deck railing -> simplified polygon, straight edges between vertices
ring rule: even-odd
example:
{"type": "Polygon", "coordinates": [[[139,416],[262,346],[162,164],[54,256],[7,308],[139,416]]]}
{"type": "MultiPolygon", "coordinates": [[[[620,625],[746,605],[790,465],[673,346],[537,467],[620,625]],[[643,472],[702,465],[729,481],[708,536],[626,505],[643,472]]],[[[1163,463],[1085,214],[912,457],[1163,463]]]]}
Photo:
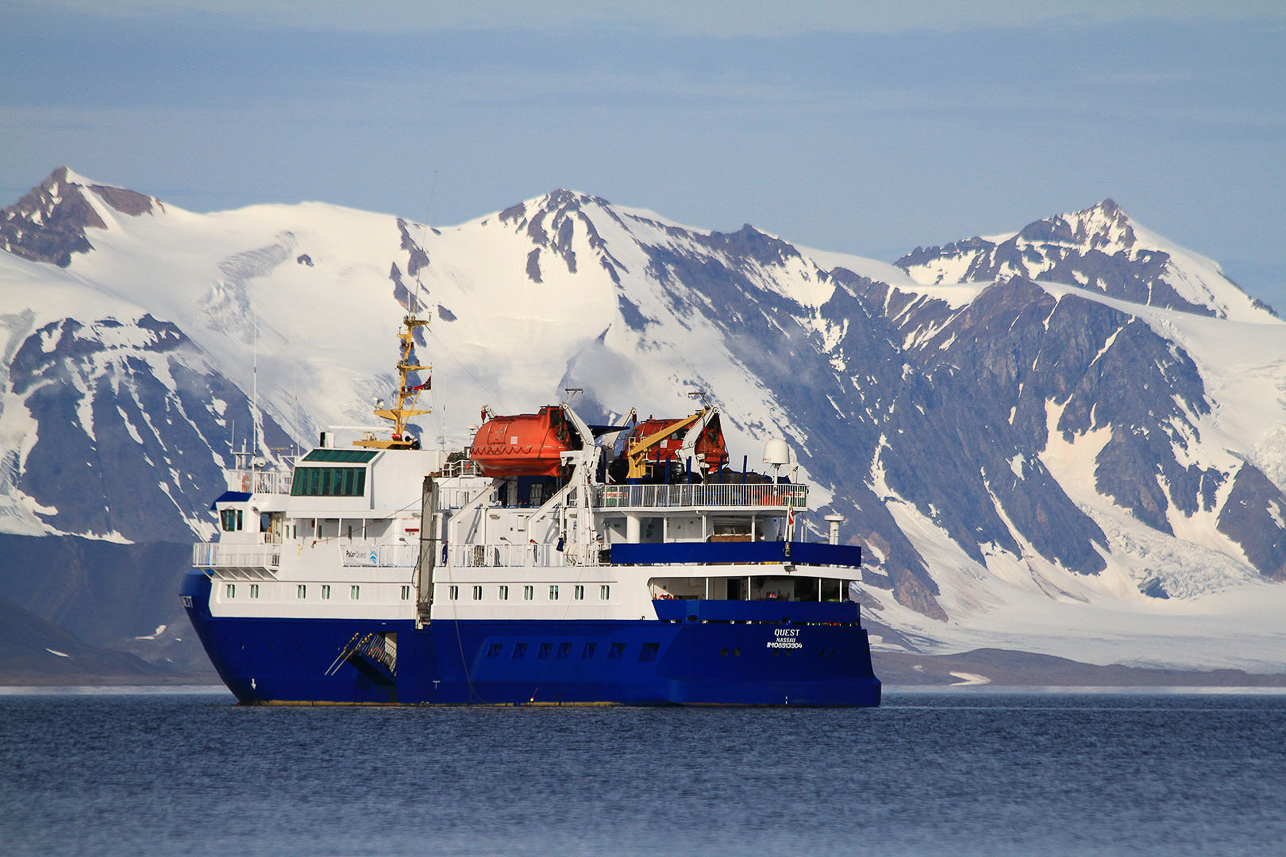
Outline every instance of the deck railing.
{"type": "Polygon", "coordinates": [[[414,567],[419,557],[419,543],[381,543],[357,540],[351,541],[342,540],[323,542],[315,547],[307,543],[273,544],[252,544],[207,542],[194,544],[192,564],[198,568],[232,568],[279,569],[283,546],[294,552],[302,550],[307,557],[312,550],[330,551],[332,561],[338,551],[338,560],[343,567],[414,567]]]}
{"type": "Polygon", "coordinates": [[[452,545],[448,548],[452,567],[540,567],[591,566],[600,564],[600,554],[596,545],[566,544],[562,551],[552,544],[517,544],[501,543],[494,544],[452,545]]]}
{"type": "Polygon", "coordinates": [[[202,568],[277,568],[280,564],[281,544],[264,545],[260,544],[225,544],[217,542],[206,542],[193,544],[193,567],[202,568]]]}
{"type": "Polygon", "coordinates": [[[752,484],[614,485],[594,486],[594,504],[601,508],[623,508],[632,507],[655,508],[680,507],[767,507],[805,509],[807,505],[807,484],[752,484]]]}
{"type": "Polygon", "coordinates": [[[290,494],[293,470],[226,469],[224,473],[228,490],[250,493],[290,494]]]}

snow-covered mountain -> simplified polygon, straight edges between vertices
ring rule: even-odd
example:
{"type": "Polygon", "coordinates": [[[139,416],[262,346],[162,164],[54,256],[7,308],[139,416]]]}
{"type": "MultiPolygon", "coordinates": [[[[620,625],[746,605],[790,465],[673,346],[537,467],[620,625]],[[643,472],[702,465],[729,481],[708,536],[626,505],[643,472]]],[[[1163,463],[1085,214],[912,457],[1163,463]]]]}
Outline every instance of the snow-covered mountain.
{"type": "Polygon", "coordinates": [[[730,446],[756,463],[765,438],[791,441],[826,510],[845,515],[845,536],[865,546],[864,600],[885,646],[937,651],[991,645],[1090,660],[1280,670],[1286,659],[1286,585],[1286,325],[1224,277],[1215,263],[1151,234],[1111,201],[1037,222],[1009,235],[917,250],[892,264],[802,248],[748,226],[729,234],[682,226],[657,215],[563,189],[459,226],[430,228],[393,217],[314,203],[197,215],[60,169],[0,216],[0,531],[138,542],[204,537],[213,527],[208,507],[234,446],[249,444],[273,459],[330,425],[369,425],[371,402],[391,390],[398,321],[415,299],[435,317],[419,356],[435,364],[431,415],[420,421],[426,443],[464,444],[482,405],[517,413],[560,399],[566,386],[585,388],[578,405],[596,418],[626,412],[680,415],[700,389],[722,406],[730,446]]]}

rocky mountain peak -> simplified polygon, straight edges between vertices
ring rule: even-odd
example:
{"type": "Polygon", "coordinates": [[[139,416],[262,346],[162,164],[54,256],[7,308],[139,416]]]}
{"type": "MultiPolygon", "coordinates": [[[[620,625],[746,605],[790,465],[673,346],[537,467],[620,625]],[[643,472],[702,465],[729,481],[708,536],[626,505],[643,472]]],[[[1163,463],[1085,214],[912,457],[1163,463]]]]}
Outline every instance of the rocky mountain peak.
{"type": "Polygon", "coordinates": [[[38,185],[12,205],[0,211],[0,249],[33,261],[50,263],[63,267],[70,265],[73,254],[90,252],[93,247],[85,230],[91,228],[104,229],[108,226],[85,191],[90,191],[113,210],[129,216],[149,214],[161,203],[151,197],[119,187],[94,184],[61,165],[38,185]]]}
{"type": "Polygon", "coordinates": [[[1108,198],[1097,204],[1073,213],[1060,215],[1028,225],[1018,235],[1019,239],[1038,243],[1053,242],[1071,245],[1084,252],[1095,250],[1111,255],[1117,252],[1133,250],[1138,240],[1128,215],[1114,200],[1108,198]]]}

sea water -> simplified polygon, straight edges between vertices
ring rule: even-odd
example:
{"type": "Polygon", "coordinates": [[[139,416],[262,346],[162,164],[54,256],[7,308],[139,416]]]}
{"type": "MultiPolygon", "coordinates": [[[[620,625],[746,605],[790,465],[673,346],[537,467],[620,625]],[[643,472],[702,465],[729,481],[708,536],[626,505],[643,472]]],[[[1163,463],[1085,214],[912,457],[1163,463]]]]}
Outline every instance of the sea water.
{"type": "Polygon", "coordinates": [[[545,854],[1222,855],[1286,853],[1286,695],[983,692],[887,693],[879,709],[762,709],[237,707],[226,692],[193,693],[7,693],[0,696],[0,851],[8,855],[545,854]]]}

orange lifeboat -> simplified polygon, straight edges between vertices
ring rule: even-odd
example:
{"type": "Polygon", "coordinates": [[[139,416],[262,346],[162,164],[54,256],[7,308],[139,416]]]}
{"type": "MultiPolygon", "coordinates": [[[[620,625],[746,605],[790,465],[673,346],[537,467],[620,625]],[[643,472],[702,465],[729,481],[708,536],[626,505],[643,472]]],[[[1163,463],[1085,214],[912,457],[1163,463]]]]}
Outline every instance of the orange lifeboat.
{"type": "MultiPolygon", "coordinates": [[[[629,432],[625,444],[625,450],[632,450],[646,462],[655,463],[674,461],[685,467],[687,462],[679,462],[679,457],[688,428],[700,414],[685,418],[650,418],[641,422],[629,432]]],[[[705,465],[710,472],[719,469],[729,458],[717,413],[703,429],[695,444],[695,453],[704,456],[705,465]]],[[[693,462],[694,470],[697,462],[693,462]]]]}
{"type": "Polygon", "coordinates": [[[480,426],[473,441],[470,456],[484,475],[489,477],[560,476],[561,453],[583,447],[578,432],[569,422],[562,406],[545,406],[536,414],[492,417],[480,426]]]}

